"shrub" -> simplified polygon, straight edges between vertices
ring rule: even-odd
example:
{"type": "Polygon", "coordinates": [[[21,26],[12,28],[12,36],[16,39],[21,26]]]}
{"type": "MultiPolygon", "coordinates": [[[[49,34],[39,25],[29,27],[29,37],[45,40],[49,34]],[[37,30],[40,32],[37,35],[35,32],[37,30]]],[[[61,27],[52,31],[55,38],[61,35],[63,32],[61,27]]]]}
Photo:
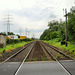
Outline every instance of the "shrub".
{"type": "Polygon", "coordinates": [[[19,43],[23,41],[31,41],[31,39],[29,38],[25,39],[6,39],[6,44],[10,44],[19,43]]]}

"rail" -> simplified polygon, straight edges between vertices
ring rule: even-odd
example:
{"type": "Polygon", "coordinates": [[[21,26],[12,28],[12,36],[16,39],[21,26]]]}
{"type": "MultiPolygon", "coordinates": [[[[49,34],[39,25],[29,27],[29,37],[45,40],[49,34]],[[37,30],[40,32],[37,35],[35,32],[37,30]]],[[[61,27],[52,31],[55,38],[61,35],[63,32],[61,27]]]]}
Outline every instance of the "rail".
{"type": "MultiPolygon", "coordinates": [[[[61,60],[59,60],[49,51],[48,51],[46,47],[42,44],[44,42],[41,42],[41,44],[46,51],[51,55],[56,62],[58,62],[58,63],[68,74],[69,75],[73,75],[66,69],[68,68],[64,68],[66,67],[59,61],[61,60]]],[[[49,47],[50,47],[50,46],[49,45],[49,47]]],[[[72,60],[73,60],[73,59],[72,58],[72,60]]]]}

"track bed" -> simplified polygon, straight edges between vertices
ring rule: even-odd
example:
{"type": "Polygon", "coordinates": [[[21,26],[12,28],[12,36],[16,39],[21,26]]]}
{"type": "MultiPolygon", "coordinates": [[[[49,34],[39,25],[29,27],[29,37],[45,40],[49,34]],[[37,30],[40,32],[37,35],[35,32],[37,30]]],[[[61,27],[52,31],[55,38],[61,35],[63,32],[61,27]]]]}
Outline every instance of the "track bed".
{"type": "Polygon", "coordinates": [[[31,52],[26,61],[47,61],[51,60],[51,58],[41,45],[39,41],[35,41],[37,42],[35,43],[33,48],[31,52]]]}

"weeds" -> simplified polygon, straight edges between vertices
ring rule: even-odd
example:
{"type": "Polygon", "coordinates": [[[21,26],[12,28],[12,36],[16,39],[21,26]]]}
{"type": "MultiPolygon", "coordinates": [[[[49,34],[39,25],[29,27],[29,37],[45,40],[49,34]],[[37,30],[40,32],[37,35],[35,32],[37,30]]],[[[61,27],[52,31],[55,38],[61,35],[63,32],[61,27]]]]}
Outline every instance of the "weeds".
{"type": "Polygon", "coordinates": [[[37,59],[35,58],[33,58],[33,61],[37,61],[37,59]]]}
{"type": "Polygon", "coordinates": [[[58,58],[63,58],[63,56],[59,54],[55,57],[58,58]]]}
{"type": "MultiPolygon", "coordinates": [[[[73,56],[75,59],[75,44],[73,44],[70,42],[68,42],[68,46],[66,47],[65,45],[61,45],[61,42],[57,41],[59,39],[54,39],[47,41],[43,41],[49,44],[57,47],[61,49],[62,49],[63,53],[64,51],[68,51],[70,54],[71,56],[73,52],[74,54],[74,56],[73,56]]],[[[58,57],[59,57],[59,56],[58,55],[58,57]]]]}
{"type": "Polygon", "coordinates": [[[15,49],[23,46],[28,43],[30,42],[22,42],[20,43],[14,44],[6,45],[6,48],[0,48],[0,53],[2,53],[5,49],[6,53],[7,51],[15,49]]]}
{"type": "Polygon", "coordinates": [[[31,60],[27,59],[26,58],[25,62],[29,62],[31,60]]]}
{"type": "Polygon", "coordinates": [[[45,57],[41,56],[41,59],[42,61],[46,61],[49,60],[45,57]]]}

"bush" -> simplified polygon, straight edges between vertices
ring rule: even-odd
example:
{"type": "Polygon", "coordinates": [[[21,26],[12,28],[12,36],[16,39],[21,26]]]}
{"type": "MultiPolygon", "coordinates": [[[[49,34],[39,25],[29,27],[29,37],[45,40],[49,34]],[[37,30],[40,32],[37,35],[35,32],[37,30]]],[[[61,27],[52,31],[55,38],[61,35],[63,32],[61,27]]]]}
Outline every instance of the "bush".
{"type": "Polygon", "coordinates": [[[19,43],[23,41],[31,41],[31,39],[29,38],[25,39],[6,39],[6,44],[14,44],[19,43]]]}
{"type": "Polygon", "coordinates": [[[25,39],[22,40],[27,42],[28,41],[33,41],[29,38],[27,38],[25,39]]]}
{"type": "Polygon", "coordinates": [[[6,39],[6,44],[10,44],[19,43],[23,41],[22,39],[6,39]]]}

